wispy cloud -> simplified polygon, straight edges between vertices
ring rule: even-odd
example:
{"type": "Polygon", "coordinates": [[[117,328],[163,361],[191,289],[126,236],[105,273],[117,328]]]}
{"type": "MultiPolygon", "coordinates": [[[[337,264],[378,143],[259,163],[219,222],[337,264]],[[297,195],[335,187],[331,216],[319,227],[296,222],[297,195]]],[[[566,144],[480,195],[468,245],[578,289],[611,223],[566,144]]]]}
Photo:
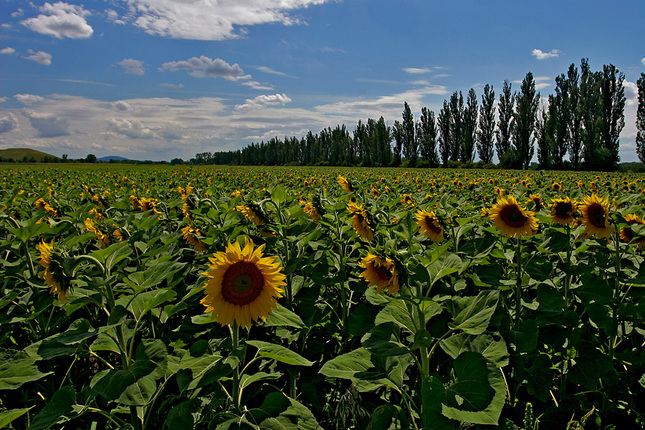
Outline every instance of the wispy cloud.
{"type": "Polygon", "coordinates": [[[23,57],[23,58],[34,61],[40,64],[49,66],[50,64],[51,66],[52,55],[43,51],[39,51],[29,50],[28,51],[30,55],[23,57]]]}
{"type": "Polygon", "coordinates": [[[277,71],[265,66],[259,66],[255,68],[257,69],[257,70],[265,73],[277,75],[287,77],[293,77],[283,72],[277,71]]]}
{"type": "Polygon", "coordinates": [[[427,68],[422,68],[410,67],[408,68],[403,68],[403,71],[410,74],[422,74],[431,73],[431,69],[427,68]]]}
{"type": "Polygon", "coordinates": [[[82,6],[59,2],[53,4],[47,3],[39,7],[39,11],[43,12],[37,16],[22,21],[21,24],[34,31],[43,34],[52,36],[59,39],[66,38],[76,39],[83,38],[89,38],[93,33],[92,27],[86,22],[85,17],[91,13],[82,8],[82,6]]]}
{"type": "Polygon", "coordinates": [[[536,57],[538,60],[542,60],[559,57],[562,53],[562,51],[558,49],[554,49],[548,52],[543,52],[542,50],[538,49],[533,49],[531,55],[536,57]]]}
{"type": "Polygon", "coordinates": [[[202,78],[208,76],[213,77],[238,78],[244,74],[243,69],[236,63],[232,65],[219,58],[214,59],[204,56],[194,57],[184,61],[176,61],[164,63],[161,68],[162,70],[177,71],[187,71],[192,77],[202,78]]]}
{"type": "Polygon", "coordinates": [[[145,74],[145,70],[143,61],[127,58],[129,59],[124,59],[117,63],[116,64],[120,66],[124,69],[125,73],[137,75],[141,75],[145,74]]]}
{"type": "Polygon", "coordinates": [[[247,99],[245,103],[240,105],[236,105],[235,108],[237,110],[248,110],[260,108],[264,108],[270,106],[279,106],[284,105],[292,101],[286,94],[282,93],[283,94],[264,95],[260,95],[252,99],[247,99]]]}
{"type": "Polygon", "coordinates": [[[8,47],[7,47],[0,50],[0,54],[9,55],[11,55],[15,53],[16,52],[14,48],[8,47]]]}

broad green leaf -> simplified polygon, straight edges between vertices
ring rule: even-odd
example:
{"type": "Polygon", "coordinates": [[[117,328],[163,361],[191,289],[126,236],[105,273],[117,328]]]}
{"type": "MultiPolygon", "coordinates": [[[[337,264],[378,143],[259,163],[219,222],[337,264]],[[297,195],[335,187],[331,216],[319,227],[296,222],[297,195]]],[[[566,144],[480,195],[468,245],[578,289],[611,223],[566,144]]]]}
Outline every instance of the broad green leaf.
{"type": "Polygon", "coordinates": [[[7,390],[16,389],[25,383],[38,380],[54,372],[41,373],[35,364],[36,358],[30,357],[23,351],[0,350],[0,390],[7,390]]]}
{"type": "Polygon", "coordinates": [[[308,366],[313,365],[313,362],[306,359],[295,352],[290,350],[287,348],[279,345],[261,341],[252,341],[246,340],[247,344],[258,348],[258,354],[263,357],[273,359],[289,365],[308,366]]]}
{"type": "Polygon", "coordinates": [[[132,250],[129,243],[124,241],[115,243],[103,249],[94,252],[90,255],[96,258],[103,264],[108,273],[121,261],[127,258],[132,252],[132,250]]]}
{"type": "Polygon", "coordinates": [[[77,349],[77,345],[81,342],[97,335],[97,331],[91,327],[89,322],[85,319],[74,320],[66,331],[56,334],[33,344],[24,349],[26,353],[38,360],[49,360],[57,357],[74,355],[77,349]]]}
{"type": "Polygon", "coordinates": [[[26,413],[31,410],[34,406],[27,408],[17,409],[13,409],[2,412],[0,412],[0,428],[4,428],[8,426],[12,422],[19,418],[26,413]]]}
{"type": "Polygon", "coordinates": [[[268,394],[260,407],[249,410],[245,417],[250,422],[257,425],[260,429],[281,430],[318,430],[320,427],[314,416],[309,409],[297,401],[288,397],[281,393],[277,392],[273,392],[268,394]]]}
{"type": "Polygon", "coordinates": [[[448,355],[455,359],[465,352],[474,352],[482,354],[489,363],[493,364],[497,367],[505,367],[508,363],[508,351],[504,339],[498,334],[483,334],[475,336],[464,333],[460,333],[452,335],[448,338],[441,341],[440,346],[448,355]]]}
{"type": "Polygon", "coordinates": [[[379,405],[371,414],[371,417],[366,430],[388,430],[391,428],[393,420],[399,420],[403,423],[407,424],[407,419],[405,414],[401,407],[389,404],[379,405]]]}
{"type": "Polygon", "coordinates": [[[131,309],[132,313],[136,320],[139,320],[145,313],[162,304],[175,298],[177,293],[173,290],[165,289],[155,289],[155,290],[143,292],[135,296],[132,300],[129,307],[131,309]]]}
{"type": "Polygon", "coordinates": [[[449,275],[460,271],[463,267],[463,262],[459,256],[453,253],[446,252],[428,266],[428,271],[431,281],[431,285],[433,285],[442,278],[449,275]]]}
{"type": "Polygon", "coordinates": [[[47,429],[58,422],[61,417],[68,416],[73,410],[73,406],[76,402],[76,393],[73,387],[69,386],[65,386],[52,395],[51,401],[35,416],[29,427],[29,430],[36,430],[47,429]]]}
{"type": "Polygon", "coordinates": [[[283,203],[287,200],[287,193],[283,187],[278,185],[273,190],[271,194],[272,199],[279,205],[283,203]]]}
{"type": "Polygon", "coordinates": [[[469,305],[464,308],[454,319],[453,323],[458,328],[469,334],[477,335],[483,333],[487,328],[497,306],[499,299],[499,290],[491,290],[481,292],[471,300],[469,305]]]}
{"type": "Polygon", "coordinates": [[[364,372],[373,366],[373,365],[370,359],[370,353],[364,348],[358,348],[358,349],[334,358],[326,362],[318,372],[328,377],[347,379],[352,379],[355,373],[360,372],[364,372]]]}
{"type": "Polygon", "coordinates": [[[457,422],[448,419],[441,413],[443,406],[447,401],[447,392],[441,380],[434,376],[430,376],[422,381],[421,402],[421,423],[423,429],[444,430],[455,430],[457,427],[457,422]]]}
{"type": "Polygon", "coordinates": [[[300,328],[304,328],[306,326],[302,320],[297,314],[283,306],[280,306],[276,309],[274,309],[265,322],[265,325],[269,326],[288,327],[300,328]]]}
{"type": "Polygon", "coordinates": [[[265,380],[272,380],[279,379],[281,375],[278,373],[257,372],[251,375],[247,374],[241,375],[240,380],[240,390],[242,390],[254,383],[265,380]]]}
{"type": "Polygon", "coordinates": [[[184,267],[186,263],[181,263],[173,261],[164,261],[160,262],[156,262],[144,271],[130,274],[124,281],[138,293],[150,288],[156,287],[164,281],[169,279],[184,267]]]}
{"type": "Polygon", "coordinates": [[[170,430],[175,429],[189,429],[194,428],[194,419],[192,414],[198,411],[201,404],[200,400],[196,399],[189,399],[191,400],[186,400],[174,407],[170,410],[164,422],[164,427],[170,430]]]}

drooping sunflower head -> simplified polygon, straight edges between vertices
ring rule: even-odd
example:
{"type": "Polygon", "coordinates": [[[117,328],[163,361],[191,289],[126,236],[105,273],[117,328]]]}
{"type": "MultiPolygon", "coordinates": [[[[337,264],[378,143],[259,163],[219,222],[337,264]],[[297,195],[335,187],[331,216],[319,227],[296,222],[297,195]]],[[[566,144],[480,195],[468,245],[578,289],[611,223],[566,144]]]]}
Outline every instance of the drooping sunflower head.
{"type": "Polygon", "coordinates": [[[110,245],[110,240],[109,235],[101,231],[96,225],[94,221],[90,218],[85,218],[84,225],[86,229],[90,232],[95,234],[97,238],[98,243],[101,249],[103,249],[110,245]]]}
{"type": "Polygon", "coordinates": [[[268,219],[260,207],[260,206],[254,203],[248,203],[244,205],[239,205],[234,208],[243,214],[243,215],[257,226],[263,225],[268,223],[268,219]]]}
{"type": "Polygon", "coordinates": [[[206,307],[205,312],[210,312],[212,320],[216,318],[222,326],[235,324],[243,328],[250,327],[253,321],[265,320],[278,305],[276,299],[281,297],[284,291],[281,287],[286,285],[286,277],[282,272],[282,268],[276,257],[263,255],[264,244],[256,248],[251,240],[246,237],[243,249],[238,242],[228,244],[225,250],[214,254],[210,261],[209,270],[203,274],[210,279],[204,284],[205,296],[200,302],[206,307]]]}
{"type": "Polygon", "coordinates": [[[53,207],[42,198],[40,198],[34,202],[35,206],[40,210],[44,210],[48,212],[51,216],[56,217],[58,214],[55,208],[53,207]]]}
{"type": "Polygon", "coordinates": [[[438,243],[442,242],[444,238],[444,229],[442,223],[433,211],[418,210],[416,214],[416,224],[420,227],[420,231],[427,237],[431,239],[433,242],[438,243]]]}
{"type": "Polygon", "coordinates": [[[53,241],[48,244],[42,240],[36,247],[40,254],[40,259],[39,263],[45,270],[40,273],[43,277],[45,285],[50,287],[50,292],[56,296],[63,303],[67,302],[66,295],[70,288],[70,282],[63,269],[63,256],[61,251],[54,245],[53,241]]]}
{"type": "Polygon", "coordinates": [[[347,192],[352,192],[353,188],[349,180],[341,175],[338,175],[338,176],[337,180],[339,185],[347,192]]]}
{"type": "Polygon", "coordinates": [[[575,214],[577,210],[577,203],[568,197],[562,199],[554,199],[551,208],[551,213],[550,215],[553,222],[562,225],[570,225],[575,219],[575,214]]]}
{"type": "Polygon", "coordinates": [[[626,242],[630,243],[634,243],[638,245],[639,249],[643,249],[645,246],[645,237],[637,237],[631,227],[633,225],[641,225],[645,224],[645,222],[642,218],[637,215],[633,214],[629,214],[625,216],[625,220],[630,226],[623,227],[620,231],[620,239],[626,242]]]}
{"type": "Polygon", "coordinates": [[[610,225],[609,203],[608,199],[599,197],[597,194],[591,194],[593,195],[584,197],[580,207],[583,216],[582,223],[586,228],[586,232],[591,235],[601,238],[609,237],[616,230],[610,225]]]}
{"type": "Polygon", "coordinates": [[[489,217],[499,231],[503,234],[509,237],[526,236],[533,235],[538,229],[537,219],[534,212],[525,209],[519,205],[514,196],[510,195],[506,197],[501,197],[489,212],[489,217]]]}
{"type": "Polygon", "coordinates": [[[401,203],[406,207],[411,207],[415,206],[415,203],[411,195],[409,194],[404,194],[401,199],[401,203]]]}
{"type": "Polygon", "coordinates": [[[532,202],[535,206],[535,210],[536,212],[543,208],[544,204],[542,200],[541,194],[530,194],[529,196],[529,200],[526,202],[528,203],[532,202]]]}
{"type": "Polygon", "coordinates": [[[206,248],[205,244],[200,240],[201,235],[202,236],[201,232],[197,229],[191,226],[187,226],[182,229],[182,234],[185,241],[190,245],[194,247],[195,251],[200,252],[205,252],[206,248]]]}
{"type": "Polygon", "coordinates": [[[317,210],[315,206],[312,202],[306,202],[303,209],[306,214],[315,222],[319,222],[320,220],[320,214],[317,210]]]}
{"type": "Polygon", "coordinates": [[[396,295],[400,288],[398,271],[395,263],[392,259],[372,254],[369,254],[360,261],[358,266],[365,269],[359,276],[363,278],[368,282],[368,286],[375,286],[377,295],[385,289],[389,295],[396,295]]]}
{"type": "Polygon", "coordinates": [[[363,208],[362,204],[358,204],[353,202],[349,202],[347,208],[351,214],[352,225],[357,234],[362,238],[368,241],[372,241],[373,239],[374,228],[370,216],[367,211],[363,208]]]}

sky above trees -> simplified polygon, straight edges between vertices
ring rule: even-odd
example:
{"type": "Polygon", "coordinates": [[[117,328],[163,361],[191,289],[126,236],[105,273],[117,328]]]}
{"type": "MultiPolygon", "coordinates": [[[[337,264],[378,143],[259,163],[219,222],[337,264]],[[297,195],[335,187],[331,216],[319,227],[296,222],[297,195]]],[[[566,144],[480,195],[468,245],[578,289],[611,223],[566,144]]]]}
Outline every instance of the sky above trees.
{"type": "Polygon", "coordinates": [[[173,158],[189,159],[198,152],[235,150],[272,137],[301,136],[343,123],[352,131],[360,119],[384,117],[390,126],[400,117],[406,100],[416,119],[424,106],[437,113],[453,92],[475,90],[479,100],[487,83],[499,94],[504,80],[511,82],[513,91],[519,91],[522,79],[530,70],[543,100],[554,92],[556,76],[567,71],[569,65],[588,57],[592,71],[611,63],[625,74],[625,125],[620,138],[620,161],[636,161],[635,141],[636,81],[645,68],[644,2],[631,0],[555,2],[384,0],[229,0],[211,1],[131,0],[55,2],[4,0],[0,15],[0,148],[29,147],[57,155],[68,154],[72,157],[119,155],[133,159],[169,160],[173,158]]]}

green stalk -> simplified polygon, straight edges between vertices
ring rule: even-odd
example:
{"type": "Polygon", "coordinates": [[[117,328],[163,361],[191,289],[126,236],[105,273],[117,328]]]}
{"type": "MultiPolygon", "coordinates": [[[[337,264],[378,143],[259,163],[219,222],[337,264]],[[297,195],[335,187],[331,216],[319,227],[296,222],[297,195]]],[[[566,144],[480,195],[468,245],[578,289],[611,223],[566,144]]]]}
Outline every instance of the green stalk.
{"type": "Polygon", "coordinates": [[[515,329],[519,332],[520,326],[521,300],[522,292],[522,262],[522,240],[521,236],[518,236],[517,241],[517,246],[516,250],[517,256],[517,279],[516,288],[515,319],[515,329]]]}
{"type": "Polygon", "coordinates": [[[565,306],[565,310],[569,309],[570,301],[570,288],[571,284],[572,276],[570,272],[571,268],[571,256],[572,252],[571,241],[571,226],[567,224],[567,236],[568,238],[566,254],[565,277],[565,287],[564,292],[565,306]]]}
{"type": "MultiPolygon", "coordinates": [[[[241,398],[240,385],[240,373],[239,362],[235,367],[233,374],[232,401],[236,410],[240,409],[241,398]]],[[[231,332],[232,342],[232,351],[234,351],[238,348],[239,344],[239,327],[234,320],[233,327],[229,326],[231,332]]]]}

